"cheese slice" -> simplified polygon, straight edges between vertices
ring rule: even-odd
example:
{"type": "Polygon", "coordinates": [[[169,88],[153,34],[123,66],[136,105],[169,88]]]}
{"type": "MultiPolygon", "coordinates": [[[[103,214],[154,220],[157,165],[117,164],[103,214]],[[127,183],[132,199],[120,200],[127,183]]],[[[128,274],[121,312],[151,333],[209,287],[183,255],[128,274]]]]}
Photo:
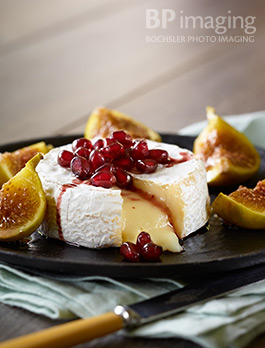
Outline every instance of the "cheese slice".
{"type": "MultiPolygon", "coordinates": [[[[90,185],[84,182],[77,181],[70,169],[62,168],[57,162],[58,153],[63,149],[71,150],[71,145],[53,149],[41,160],[36,169],[40,177],[47,199],[47,209],[45,218],[40,229],[49,237],[61,239],[66,242],[91,248],[118,247],[125,241],[135,242],[138,234],[143,230],[151,234],[153,241],[167,250],[178,253],[182,249],[179,243],[179,238],[183,238],[203,226],[209,218],[209,199],[205,169],[202,161],[194,158],[188,161],[168,167],[159,165],[157,171],[151,174],[132,174],[135,190],[122,190],[117,187],[107,189],[90,185]]],[[[181,152],[190,152],[173,145],[148,141],[148,147],[167,150],[170,156],[175,159],[181,158],[181,152]]]]}

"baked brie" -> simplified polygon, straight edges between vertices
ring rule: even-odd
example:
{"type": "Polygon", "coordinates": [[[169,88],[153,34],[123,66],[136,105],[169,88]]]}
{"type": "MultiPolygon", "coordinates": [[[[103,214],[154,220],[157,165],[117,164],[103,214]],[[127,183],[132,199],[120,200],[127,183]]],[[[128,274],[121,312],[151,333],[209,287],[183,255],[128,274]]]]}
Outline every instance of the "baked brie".
{"type": "Polygon", "coordinates": [[[47,200],[47,208],[45,218],[40,228],[43,233],[52,238],[57,238],[69,243],[90,248],[119,247],[125,241],[136,242],[137,235],[142,231],[148,232],[155,243],[172,252],[180,252],[182,248],[178,241],[205,225],[210,215],[209,198],[205,168],[202,161],[194,157],[191,152],[174,145],[147,140],[148,149],[165,149],[171,158],[177,162],[167,166],[159,163],[155,172],[147,174],[131,173],[133,183],[132,188],[122,189],[115,185],[111,188],[100,187],[89,184],[89,180],[77,180],[71,169],[60,166],[57,161],[59,153],[63,150],[73,151],[71,144],[51,150],[40,162],[36,169],[40,177],[47,200]],[[188,160],[178,163],[183,155],[187,155],[188,160]]]}

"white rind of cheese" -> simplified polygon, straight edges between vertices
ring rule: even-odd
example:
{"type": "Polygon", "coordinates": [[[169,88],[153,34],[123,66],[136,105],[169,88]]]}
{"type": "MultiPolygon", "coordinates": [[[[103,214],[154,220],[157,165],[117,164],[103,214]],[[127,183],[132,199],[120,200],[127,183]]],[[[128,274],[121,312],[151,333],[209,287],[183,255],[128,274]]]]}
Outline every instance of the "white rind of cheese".
{"type": "MultiPolygon", "coordinates": [[[[75,177],[71,171],[58,165],[57,160],[59,152],[63,149],[71,150],[71,145],[66,145],[52,150],[41,160],[36,169],[40,177],[47,200],[47,209],[45,218],[41,226],[41,231],[50,237],[62,239],[58,230],[57,211],[57,201],[61,196],[60,211],[60,223],[64,241],[91,248],[118,247],[122,244],[122,209],[123,199],[119,188],[106,189],[85,184],[67,188],[62,195],[61,190],[63,185],[70,184],[75,177]]],[[[197,230],[205,224],[209,217],[209,199],[205,168],[202,160],[194,159],[168,167],[160,165],[155,173],[149,174],[133,174],[135,186],[152,193],[166,203],[172,212],[178,235],[182,238],[197,230]]],[[[157,148],[167,150],[170,156],[175,159],[181,158],[180,152],[191,152],[173,145],[148,141],[148,149],[157,148]]],[[[180,251],[181,247],[175,247],[180,251]]]]}
{"type": "MultiPolygon", "coordinates": [[[[60,213],[60,222],[63,238],[66,242],[91,248],[100,248],[112,246],[120,246],[122,242],[122,238],[121,233],[117,233],[121,228],[121,209],[123,201],[119,189],[106,189],[85,184],[81,184],[67,189],[61,196],[60,213]]],[[[57,202],[61,192],[62,185],[71,184],[72,180],[77,178],[72,173],[70,169],[62,168],[57,162],[57,158],[60,151],[64,149],[72,150],[71,145],[61,147],[51,150],[38,165],[36,169],[40,177],[47,201],[47,209],[45,218],[40,228],[41,231],[51,238],[61,239],[58,229],[57,218],[57,202]]]]}
{"type": "Polygon", "coordinates": [[[121,208],[123,200],[122,199],[119,190],[107,190],[103,188],[97,188],[91,185],[79,185],[73,189],[68,189],[63,196],[61,207],[61,213],[66,212],[67,219],[63,218],[61,222],[61,227],[63,232],[64,240],[68,241],[89,247],[92,245],[96,248],[111,246],[120,246],[122,242],[121,234],[115,231],[120,230],[121,218],[121,208]],[[75,204],[80,201],[79,205],[75,204]]]}

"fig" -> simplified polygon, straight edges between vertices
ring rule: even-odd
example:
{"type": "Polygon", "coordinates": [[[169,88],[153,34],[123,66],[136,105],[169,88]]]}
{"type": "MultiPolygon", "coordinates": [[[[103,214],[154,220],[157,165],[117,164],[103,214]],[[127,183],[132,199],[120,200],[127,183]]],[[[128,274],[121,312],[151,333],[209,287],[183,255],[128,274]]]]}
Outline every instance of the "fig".
{"type": "Polygon", "coordinates": [[[94,110],[88,119],[85,130],[84,134],[85,138],[90,139],[96,137],[106,138],[111,136],[112,132],[120,130],[124,130],[128,133],[134,138],[144,138],[152,140],[161,142],[161,138],[159,134],[155,132],[150,128],[138,121],[118,111],[114,110],[110,110],[103,107],[101,107],[94,110]]]}
{"type": "Polygon", "coordinates": [[[41,223],[44,217],[46,206],[46,199],[41,182],[35,168],[43,156],[39,153],[28,161],[23,169],[14,176],[8,182],[4,183],[0,191],[0,241],[15,241],[28,236],[36,230],[41,223]]]}
{"type": "Polygon", "coordinates": [[[237,185],[242,183],[250,178],[258,171],[260,164],[260,156],[252,144],[244,134],[238,131],[226,122],[215,113],[215,109],[211,107],[207,107],[206,112],[207,110],[208,125],[195,140],[193,150],[196,156],[200,158],[204,161],[206,167],[208,184],[211,186],[222,186],[237,185]]]}
{"type": "Polygon", "coordinates": [[[212,205],[213,211],[220,217],[228,223],[244,228],[249,229],[265,229],[265,179],[258,182],[254,189],[250,189],[241,185],[237,190],[233,192],[228,196],[222,193],[220,193],[214,201],[212,205]]]}
{"type": "Polygon", "coordinates": [[[15,175],[25,166],[26,162],[36,155],[36,154],[40,152],[44,154],[48,152],[52,147],[52,145],[48,145],[44,142],[38,142],[40,143],[33,144],[29,146],[19,149],[13,152],[6,152],[0,155],[0,187],[11,178],[15,175]]]}

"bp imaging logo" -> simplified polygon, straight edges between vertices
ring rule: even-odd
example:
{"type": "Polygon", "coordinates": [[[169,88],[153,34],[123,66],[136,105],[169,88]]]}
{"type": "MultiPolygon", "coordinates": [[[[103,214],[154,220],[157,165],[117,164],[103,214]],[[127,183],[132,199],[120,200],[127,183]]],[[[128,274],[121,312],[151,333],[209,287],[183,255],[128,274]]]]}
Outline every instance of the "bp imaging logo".
{"type": "Polygon", "coordinates": [[[146,29],[150,31],[150,35],[146,35],[146,42],[151,43],[157,42],[164,43],[168,42],[173,43],[191,43],[214,42],[222,43],[233,42],[254,42],[254,35],[256,32],[255,21],[256,17],[250,16],[244,17],[233,14],[231,10],[228,10],[226,16],[219,16],[215,17],[211,16],[200,16],[188,15],[182,10],[177,14],[175,10],[171,9],[164,9],[160,10],[156,9],[146,9],[146,29]],[[166,35],[170,30],[170,34],[166,35]],[[158,31],[160,35],[156,35],[158,31]],[[171,34],[173,30],[173,36],[171,34]]]}

